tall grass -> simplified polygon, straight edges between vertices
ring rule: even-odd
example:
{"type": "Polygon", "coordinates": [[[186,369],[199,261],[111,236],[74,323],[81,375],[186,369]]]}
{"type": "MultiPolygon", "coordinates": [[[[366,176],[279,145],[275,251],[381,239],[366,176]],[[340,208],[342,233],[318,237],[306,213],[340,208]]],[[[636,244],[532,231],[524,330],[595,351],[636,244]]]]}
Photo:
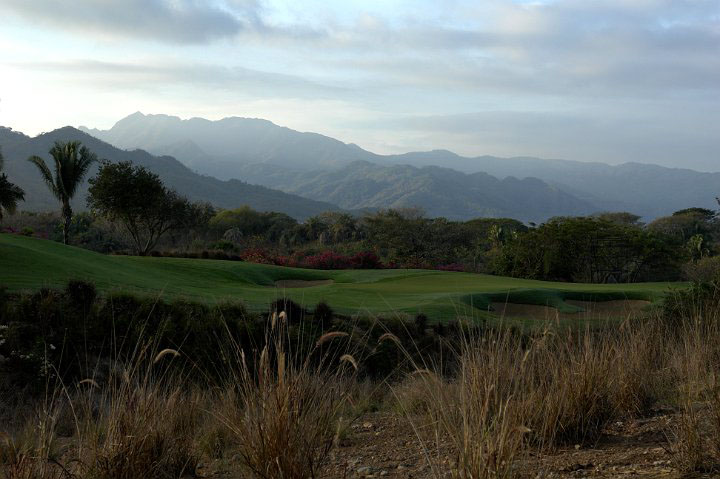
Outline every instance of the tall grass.
{"type": "Polygon", "coordinates": [[[288,326],[286,314],[270,317],[262,343],[248,347],[231,341],[222,354],[228,368],[220,375],[199,380],[183,351],[164,350],[157,354],[157,344],[139,345],[129,361],[113,363],[109,374],[52,389],[33,413],[0,436],[0,479],[76,477],[82,479],[136,478],[165,479],[197,474],[199,465],[222,457],[242,477],[297,479],[320,477],[325,471],[333,448],[356,413],[372,408],[377,387],[357,381],[358,356],[351,347],[386,351],[393,343],[411,369],[403,382],[391,384],[398,409],[413,425],[435,475],[471,479],[502,479],[516,476],[538,456],[569,446],[595,444],[612,421],[649,414],[658,403],[675,406],[679,414],[666,436],[679,471],[720,471],[720,307],[683,305],[670,321],[658,314],[596,329],[558,330],[549,327],[543,332],[521,333],[506,328],[488,329],[459,326],[440,363],[422,359],[420,347],[410,353],[398,337],[388,332],[378,338],[383,347],[371,347],[344,331],[327,332],[316,341],[288,326]],[[434,460],[448,452],[452,458],[448,463],[434,460]]]}
{"type": "Polygon", "coordinates": [[[238,365],[226,388],[227,394],[224,408],[219,417],[232,433],[242,465],[255,476],[261,478],[315,478],[326,463],[337,433],[341,415],[346,405],[346,380],[353,376],[357,366],[355,358],[349,352],[341,355],[325,352],[324,344],[346,337],[345,333],[336,332],[326,333],[308,351],[296,343],[297,350],[292,350],[288,335],[286,315],[273,315],[263,348],[250,366],[244,350],[236,349],[238,365]]]}
{"type": "Polygon", "coordinates": [[[292,351],[284,315],[273,316],[257,357],[231,341],[230,353],[239,360],[225,372],[225,380],[198,380],[191,366],[193,358],[183,358],[181,352],[169,349],[157,352],[156,343],[140,344],[127,362],[113,362],[109,374],[86,379],[75,385],[58,384],[29,419],[6,431],[0,426],[0,479],[52,479],[66,477],[85,479],[161,479],[195,476],[201,460],[227,456],[237,458],[232,467],[242,471],[242,477],[275,478],[315,478],[327,463],[347,397],[346,381],[352,381],[357,367],[355,358],[343,347],[327,347],[347,339],[347,333],[328,333],[308,350],[301,346],[292,351]]]}
{"type": "MultiPolygon", "coordinates": [[[[506,478],[514,475],[518,463],[526,460],[528,451],[551,452],[562,446],[595,444],[610,421],[645,414],[658,400],[665,399],[677,382],[670,370],[677,340],[658,317],[650,320],[627,322],[609,329],[556,332],[550,329],[540,333],[523,336],[509,330],[489,330],[464,334],[456,353],[459,366],[455,376],[442,378],[437,372],[442,369],[437,365],[422,365],[423,374],[416,374],[394,390],[405,412],[415,424],[423,424],[417,413],[424,413],[432,426],[437,444],[449,444],[454,458],[453,474],[461,478],[506,478]],[[410,408],[407,404],[421,404],[421,408],[410,408]],[[408,384],[416,391],[408,393],[408,384]]],[[[421,437],[426,450],[431,451],[434,447],[421,437]]]]}

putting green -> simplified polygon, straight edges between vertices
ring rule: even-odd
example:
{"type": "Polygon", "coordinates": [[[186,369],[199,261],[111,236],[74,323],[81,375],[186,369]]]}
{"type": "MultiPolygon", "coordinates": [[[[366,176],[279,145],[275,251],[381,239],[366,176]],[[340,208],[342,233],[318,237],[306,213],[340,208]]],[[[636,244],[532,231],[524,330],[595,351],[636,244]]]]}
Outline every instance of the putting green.
{"type": "Polygon", "coordinates": [[[290,268],[241,262],[192,259],[118,256],[108,256],[42,239],[0,233],[0,284],[12,291],[37,289],[43,287],[62,287],[70,279],[92,280],[101,291],[124,291],[167,298],[183,298],[210,303],[228,300],[242,300],[252,311],[266,310],[270,302],[279,297],[288,297],[310,308],[320,301],[325,301],[338,312],[349,314],[425,313],[432,319],[447,319],[463,316],[486,316],[492,302],[503,302],[549,306],[563,313],[583,311],[581,307],[567,301],[642,300],[657,302],[671,286],[681,287],[682,283],[649,283],[604,285],[546,282],[477,274],[423,270],[352,270],[330,271],[290,268]]]}

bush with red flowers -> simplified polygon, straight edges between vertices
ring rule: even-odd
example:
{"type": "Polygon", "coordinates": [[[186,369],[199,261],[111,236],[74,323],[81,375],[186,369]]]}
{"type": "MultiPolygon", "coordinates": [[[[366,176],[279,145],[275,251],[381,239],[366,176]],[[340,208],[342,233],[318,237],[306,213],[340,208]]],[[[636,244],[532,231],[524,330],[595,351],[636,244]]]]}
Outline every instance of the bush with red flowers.
{"type": "Polygon", "coordinates": [[[438,265],[433,268],[434,269],[442,271],[448,271],[461,272],[465,271],[465,267],[463,264],[459,263],[452,263],[450,264],[438,265]]]}
{"type": "Polygon", "coordinates": [[[324,269],[328,270],[335,269],[350,269],[352,266],[349,257],[330,251],[324,251],[324,252],[314,255],[309,256],[304,259],[303,266],[312,269],[324,269]]]}
{"type": "Polygon", "coordinates": [[[244,261],[262,264],[275,264],[275,259],[272,254],[263,249],[259,248],[249,248],[241,252],[240,258],[244,261]]]}
{"type": "Polygon", "coordinates": [[[350,261],[352,268],[357,269],[382,269],[383,265],[380,259],[374,252],[370,251],[363,251],[357,253],[350,257],[350,261]]]}

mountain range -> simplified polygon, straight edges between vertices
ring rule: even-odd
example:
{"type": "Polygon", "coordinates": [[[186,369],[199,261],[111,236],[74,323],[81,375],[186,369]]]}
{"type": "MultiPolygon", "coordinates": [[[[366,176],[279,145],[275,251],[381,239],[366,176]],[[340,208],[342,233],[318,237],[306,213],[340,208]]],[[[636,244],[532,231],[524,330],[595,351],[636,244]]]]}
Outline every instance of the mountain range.
{"type": "Polygon", "coordinates": [[[441,215],[454,218],[505,215],[526,220],[541,221],[555,215],[592,213],[598,211],[631,211],[647,220],[693,206],[712,208],[717,206],[714,199],[720,192],[720,174],[638,163],[610,164],[524,157],[502,158],[490,156],[464,157],[446,150],[439,150],[392,155],[380,155],[317,133],[298,132],[264,120],[232,117],[214,121],[198,118],[185,120],[167,115],[147,115],[137,112],[119,121],[109,130],[81,128],[85,132],[121,148],[142,148],[158,155],[171,155],[199,173],[223,179],[236,178],[318,200],[329,201],[347,209],[411,206],[420,206],[431,216],[441,215]]]}
{"type": "MultiPolygon", "coordinates": [[[[79,140],[100,158],[112,162],[129,161],[147,168],[160,176],[166,184],[194,201],[207,201],[217,207],[232,208],[245,204],[261,211],[280,211],[301,219],[329,210],[338,210],[337,206],[326,202],[314,200],[233,179],[225,181],[196,173],[171,156],[155,156],[139,149],[128,151],[117,148],[72,127],[65,127],[32,138],[8,128],[0,127],[0,144],[5,161],[5,170],[11,181],[25,190],[25,202],[20,205],[20,209],[39,211],[56,210],[59,206],[42,180],[35,166],[25,160],[30,156],[37,155],[49,162],[48,152],[55,141],[79,140]]],[[[86,179],[95,175],[98,166],[94,165],[79,189],[73,204],[75,209],[81,210],[85,208],[88,184],[86,179]]]]}
{"type": "MultiPolygon", "coordinates": [[[[233,117],[215,121],[196,118],[185,120],[170,116],[135,113],[121,120],[108,130],[65,127],[33,138],[0,126],[0,145],[6,158],[6,170],[10,177],[27,192],[23,209],[42,210],[57,208],[55,202],[32,165],[24,160],[32,154],[47,158],[47,152],[55,141],[80,140],[101,158],[111,161],[130,160],[155,172],[170,186],[193,200],[208,201],[220,208],[232,208],[245,204],[262,211],[281,211],[300,219],[328,210],[370,210],[382,208],[421,207],[429,215],[461,220],[477,217],[511,217],[525,221],[543,221],[552,216],[590,214],[600,211],[631,211],[648,220],[687,207],[716,207],[714,199],[720,192],[720,174],[634,163],[615,165],[528,157],[500,158],[489,156],[463,157],[446,150],[389,155],[379,155],[323,135],[295,131],[264,120],[233,117]]],[[[75,206],[81,209],[85,206],[86,183],[80,190],[75,206]]]]}

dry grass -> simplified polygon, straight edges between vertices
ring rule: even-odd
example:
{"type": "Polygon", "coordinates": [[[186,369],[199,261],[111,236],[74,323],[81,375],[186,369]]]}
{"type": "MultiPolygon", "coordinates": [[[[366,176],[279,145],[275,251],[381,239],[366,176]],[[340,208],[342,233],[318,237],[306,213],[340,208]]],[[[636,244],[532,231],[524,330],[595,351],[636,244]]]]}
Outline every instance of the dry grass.
{"type": "Polygon", "coordinates": [[[218,417],[229,429],[237,446],[237,454],[246,470],[257,478],[315,478],[327,463],[348,398],[345,385],[348,376],[352,377],[357,369],[356,359],[349,352],[339,356],[323,353],[320,346],[332,340],[347,337],[345,333],[329,333],[322,337],[310,351],[303,351],[300,346],[296,351],[289,350],[286,319],[282,313],[277,317],[273,317],[266,335],[265,343],[258,357],[253,359],[251,367],[244,350],[237,349],[238,366],[227,390],[229,395],[224,402],[226,406],[218,417]]]}
{"type": "Polygon", "coordinates": [[[69,473],[58,461],[59,452],[57,448],[55,431],[57,418],[57,410],[47,410],[39,409],[28,420],[23,429],[13,436],[0,432],[0,479],[57,479],[71,477],[69,473]]]}
{"type": "MultiPolygon", "coordinates": [[[[605,427],[613,420],[647,413],[658,400],[667,399],[678,383],[677,375],[670,367],[677,352],[678,339],[660,321],[629,321],[611,330],[593,331],[569,331],[559,334],[549,330],[531,337],[523,337],[506,330],[466,335],[457,354],[459,366],[456,377],[444,378],[433,372],[413,375],[393,388],[400,408],[419,428],[427,421],[434,429],[437,442],[449,443],[456,458],[453,473],[458,478],[505,478],[514,476],[514,464],[531,450],[537,453],[550,452],[563,445],[588,445],[597,441],[605,427]]],[[[443,370],[438,366],[418,365],[418,369],[443,370]]],[[[428,453],[439,445],[433,446],[421,438],[428,453]]]]}
{"type": "MultiPolygon", "coordinates": [[[[294,343],[282,313],[269,321],[264,343],[249,351],[236,346],[230,352],[237,360],[223,383],[190,387],[185,374],[171,365],[182,359],[182,351],[142,348],[128,365],[117,365],[106,381],[90,379],[72,387],[58,388],[20,427],[0,436],[0,479],[15,479],[76,477],[82,479],[175,478],[196,473],[199,462],[226,460],[242,477],[301,479],[321,476],[336,442],[362,412],[378,407],[384,400],[375,383],[356,381],[358,358],[343,345],[358,344],[357,337],[331,331],[310,344],[294,343]]],[[[412,363],[411,354],[406,355],[414,370],[402,383],[391,386],[396,409],[411,420],[435,475],[471,479],[509,478],[517,475],[518,464],[566,445],[595,443],[611,421],[646,414],[658,401],[678,407],[679,422],[667,435],[676,468],[684,472],[717,471],[720,457],[720,312],[703,310],[701,317],[693,314],[666,327],[660,318],[635,319],[607,329],[557,332],[552,330],[526,337],[509,330],[465,331],[455,351],[453,376],[443,376],[444,364],[412,363]],[[450,465],[431,460],[442,447],[453,455],[450,465]]],[[[387,332],[378,339],[403,349],[400,339],[387,332]]]]}
{"type": "Polygon", "coordinates": [[[326,463],[335,439],[348,396],[348,380],[352,384],[358,362],[351,354],[323,353],[323,345],[346,338],[347,334],[329,334],[308,351],[289,352],[285,315],[273,317],[259,356],[246,362],[246,352],[238,347],[232,352],[239,360],[225,382],[202,387],[188,380],[188,371],[170,366],[182,353],[167,348],[154,355],[152,345],[139,347],[131,360],[113,365],[106,380],[86,379],[73,386],[58,386],[35,414],[17,428],[0,437],[0,479],[52,479],[66,477],[85,479],[161,479],[195,476],[200,459],[234,458],[233,468],[242,470],[243,477],[276,478],[314,478],[326,463]],[[61,418],[70,437],[62,438],[63,451],[58,450],[57,430],[61,418]]]}

